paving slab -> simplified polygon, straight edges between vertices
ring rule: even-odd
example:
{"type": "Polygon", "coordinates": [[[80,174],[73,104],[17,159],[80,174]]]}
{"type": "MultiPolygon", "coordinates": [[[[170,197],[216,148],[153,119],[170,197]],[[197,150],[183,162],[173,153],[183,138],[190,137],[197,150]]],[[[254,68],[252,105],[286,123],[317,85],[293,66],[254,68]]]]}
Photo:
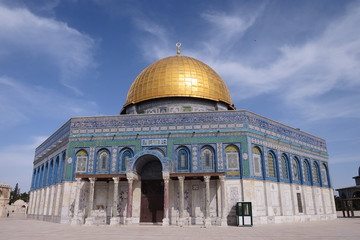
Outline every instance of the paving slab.
{"type": "Polygon", "coordinates": [[[173,240],[180,239],[184,240],[191,239],[257,239],[276,240],[289,239],[295,240],[300,239],[324,239],[328,240],[337,239],[353,239],[360,240],[360,217],[352,218],[339,218],[335,220],[294,223],[259,225],[251,227],[222,227],[216,226],[208,228],[197,226],[181,227],[173,226],[167,227],[147,225],[138,225],[126,226],[122,225],[116,226],[73,226],[62,224],[27,219],[23,216],[11,216],[7,218],[0,219],[0,239],[7,240],[40,240],[44,239],[49,240],[83,240],[116,239],[162,239],[173,240]]]}

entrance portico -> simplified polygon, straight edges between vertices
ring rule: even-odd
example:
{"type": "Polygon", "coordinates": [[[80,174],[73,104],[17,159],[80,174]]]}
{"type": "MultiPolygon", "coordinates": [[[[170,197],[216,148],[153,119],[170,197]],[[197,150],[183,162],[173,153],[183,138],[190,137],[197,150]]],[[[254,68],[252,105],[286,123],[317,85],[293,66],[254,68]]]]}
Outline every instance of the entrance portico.
{"type": "Polygon", "coordinates": [[[171,173],[168,171],[163,171],[164,165],[157,155],[150,154],[144,154],[139,157],[131,159],[128,166],[129,171],[125,174],[77,174],[77,186],[75,194],[75,212],[72,223],[89,225],[98,224],[108,224],[112,225],[125,224],[147,223],[167,225],[174,224],[181,226],[192,224],[201,224],[208,227],[214,224],[219,225],[226,226],[226,209],[224,197],[218,197],[219,192],[222,196],[225,196],[224,177],[224,173],[171,173]],[[189,204],[189,185],[191,188],[193,202],[191,206],[189,204]],[[216,207],[215,214],[209,205],[215,201],[216,207]],[[85,200],[80,198],[86,194],[86,203],[81,203],[85,200]],[[104,219],[102,223],[98,219],[104,219]]]}

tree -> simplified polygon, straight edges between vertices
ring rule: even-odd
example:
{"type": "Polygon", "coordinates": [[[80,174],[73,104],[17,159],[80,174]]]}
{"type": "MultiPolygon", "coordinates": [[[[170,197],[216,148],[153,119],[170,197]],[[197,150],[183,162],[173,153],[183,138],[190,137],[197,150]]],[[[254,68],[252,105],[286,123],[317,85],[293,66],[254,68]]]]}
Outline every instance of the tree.
{"type": "Polygon", "coordinates": [[[15,202],[15,201],[20,199],[26,202],[30,201],[29,200],[29,192],[26,192],[20,193],[20,189],[18,185],[18,183],[17,182],[14,188],[10,193],[10,199],[9,203],[11,204],[15,202]]]}
{"type": "Polygon", "coordinates": [[[9,203],[11,204],[15,202],[15,201],[19,199],[20,195],[20,190],[18,186],[18,183],[16,183],[15,187],[10,193],[10,201],[9,203]]]}
{"type": "Polygon", "coordinates": [[[20,194],[20,199],[26,202],[30,201],[29,200],[29,192],[24,192],[20,194]]]}

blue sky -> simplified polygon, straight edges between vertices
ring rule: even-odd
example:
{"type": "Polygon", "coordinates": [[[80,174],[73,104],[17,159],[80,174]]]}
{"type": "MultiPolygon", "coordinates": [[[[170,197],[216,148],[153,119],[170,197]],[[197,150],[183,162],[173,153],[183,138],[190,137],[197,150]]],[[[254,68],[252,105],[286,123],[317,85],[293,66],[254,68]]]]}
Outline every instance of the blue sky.
{"type": "Polygon", "coordinates": [[[29,190],[35,148],[72,116],[117,115],[125,102],[127,92],[132,82],[142,69],[161,58],[176,54],[175,42],[182,42],[182,54],[196,58],[210,65],[228,84],[235,106],[239,109],[246,109],[261,115],[323,138],[327,140],[332,181],[335,188],[355,185],[352,177],[356,175],[360,162],[359,150],[360,140],[360,29],[360,1],[311,1],[189,1],[155,0],[151,1],[79,0],[32,0],[0,0],[0,181],[14,185],[18,182],[22,191],[29,190]]]}

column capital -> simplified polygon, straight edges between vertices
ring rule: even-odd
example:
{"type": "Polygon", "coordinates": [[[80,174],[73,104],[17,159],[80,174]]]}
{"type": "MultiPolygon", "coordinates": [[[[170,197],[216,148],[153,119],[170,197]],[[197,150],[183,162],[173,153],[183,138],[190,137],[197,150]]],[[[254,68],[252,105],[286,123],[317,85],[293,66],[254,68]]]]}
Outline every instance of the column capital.
{"type": "Polygon", "coordinates": [[[180,181],[184,181],[185,177],[183,176],[178,176],[178,180],[180,181]]]}
{"type": "Polygon", "coordinates": [[[137,173],[135,172],[128,172],[127,171],[126,176],[129,182],[129,179],[134,180],[139,180],[139,177],[137,173]]]}
{"type": "Polygon", "coordinates": [[[166,171],[162,171],[162,174],[164,181],[168,181],[170,178],[170,172],[166,171]]]}
{"type": "Polygon", "coordinates": [[[76,182],[79,183],[80,183],[82,179],[80,178],[75,178],[76,182]]]}
{"type": "Polygon", "coordinates": [[[114,183],[118,184],[119,182],[119,177],[114,177],[112,178],[114,182],[114,183]]]}
{"type": "Polygon", "coordinates": [[[219,176],[219,180],[222,181],[226,180],[225,179],[225,175],[221,175],[223,176],[219,176]]]}
{"type": "Polygon", "coordinates": [[[97,178],[94,178],[90,177],[89,179],[90,183],[93,183],[91,184],[95,183],[96,179],[97,178]]]}
{"type": "Polygon", "coordinates": [[[209,182],[210,180],[210,176],[203,176],[203,177],[205,181],[205,182],[209,182]]]}
{"type": "Polygon", "coordinates": [[[130,177],[128,178],[127,179],[128,183],[131,184],[132,184],[134,180],[135,179],[130,177]]]}

